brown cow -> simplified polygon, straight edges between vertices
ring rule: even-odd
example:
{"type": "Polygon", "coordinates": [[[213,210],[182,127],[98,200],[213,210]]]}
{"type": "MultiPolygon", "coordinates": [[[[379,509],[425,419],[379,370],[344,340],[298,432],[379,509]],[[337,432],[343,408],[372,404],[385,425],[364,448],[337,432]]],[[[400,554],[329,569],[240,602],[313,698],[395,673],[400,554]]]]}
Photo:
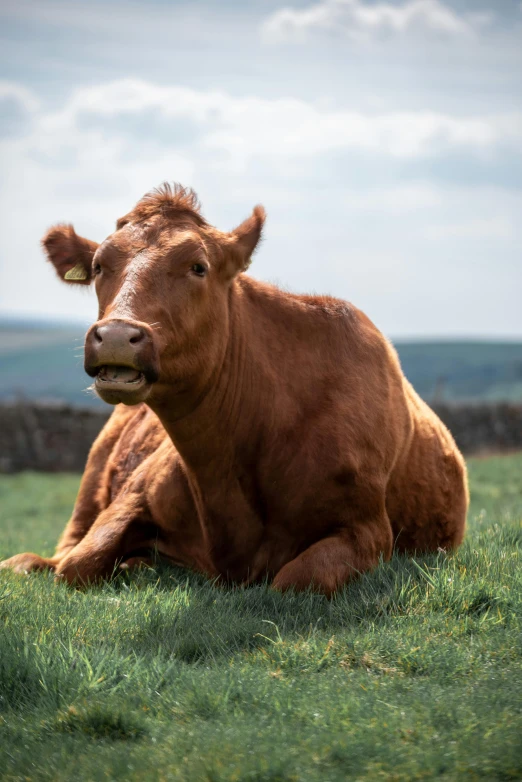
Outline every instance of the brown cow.
{"type": "Polygon", "coordinates": [[[18,572],[49,567],[69,582],[85,583],[110,576],[116,567],[147,561],[154,549],[165,560],[234,582],[249,583],[268,577],[277,589],[312,587],[326,595],[391,555],[393,548],[410,552],[453,548],[463,540],[468,499],[465,464],[448,430],[420,398],[403,375],[394,349],[364,314],[347,302],[324,296],[293,295],[244,274],[261,235],[265,214],[261,206],[232,233],[223,233],[204,221],[194,192],[166,185],[144,197],[101,245],[79,237],[71,226],[57,225],[43,238],[43,245],[59,276],[73,284],[96,284],[100,319],[87,331],[84,366],[101,398],[117,407],[91,450],[74,511],[52,559],[24,553],[2,563],[18,572]]]}

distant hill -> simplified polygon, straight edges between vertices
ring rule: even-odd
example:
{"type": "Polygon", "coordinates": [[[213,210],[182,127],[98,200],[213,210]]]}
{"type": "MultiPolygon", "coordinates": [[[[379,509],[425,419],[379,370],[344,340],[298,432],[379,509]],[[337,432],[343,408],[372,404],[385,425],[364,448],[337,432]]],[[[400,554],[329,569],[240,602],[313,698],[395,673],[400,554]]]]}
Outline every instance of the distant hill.
{"type": "Polygon", "coordinates": [[[44,401],[61,401],[80,406],[107,407],[102,401],[86,388],[92,383],[83,370],[83,346],[85,329],[76,324],[66,325],[30,321],[26,322],[0,319],[0,400],[10,400],[20,397],[44,401]]]}
{"type": "Polygon", "coordinates": [[[498,342],[446,341],[444,342],[397,342],[396,345],[404,372],[420,395],[429,402],[474,401],[503,401],[522,402],[522,342],[498,342]]]}
{"type": "MultiPolygon", "coordinates": [[[[419,393],[429,402],[476,401],[522,401],[522,343],[514,342],[437,341],[413,342],[400,341],[396,344],[405,373],[419,393]]],[[[83,370],[83,350],[84,328],[79,325],[66,325],[41,322],[0,319],[0,400],[14,399],[19,396],[31,399],[64,401],[74,405],[104,407],[104,403],[87,389],[91,382],[83,370]]]]}

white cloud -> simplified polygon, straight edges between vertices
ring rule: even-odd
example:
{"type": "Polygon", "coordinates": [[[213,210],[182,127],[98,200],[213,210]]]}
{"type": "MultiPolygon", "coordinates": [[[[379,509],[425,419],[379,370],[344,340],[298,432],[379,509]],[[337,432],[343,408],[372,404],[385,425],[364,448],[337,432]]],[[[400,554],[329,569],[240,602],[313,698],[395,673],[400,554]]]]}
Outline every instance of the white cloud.
{"type": "Polygon", "coordinates": [[[479,28],[490,20],[490,14],[460,14],[439,0],[409,0],[399,5],[394,5],[388,2],[370,4],[361,0],[323,0],[319,3],[303,8],[283,8],[276,11],[266,19],[262,26],[262,35],[267,42],[277,42],[289,40],[304,41],[312,34],[320,32],[325,33],[343,35],[354,40],[363,40],[385,35],[393,35],[415,32],[460,38],[473,36],[479,28]]]}
{"type": "MultiPolygon", "coordinates": [[[[492,154],[497,146],[506,145],[518,152],[522,151],[522,113],[474,116],[459,116],[437,112],[421,111],[379,113],[320,108],[312,103],[289,98],[272,100],[252,97],[236,97],[224,92],[198,90],[177,86],[164,86],[143,81],[126,79],[77,90],[61,111],[35,112],[35,126],[31,135],[14,142],[14,148],[31,148],[39,155],[51,160],[69,150],[78,162],[95,155],[99,162],[131,154],[135,140],[130,119],[141,116],[146,126],[140,126],[141,157],[160,154],[161,144],[176,148],[175,135],[188,122],[184,138],[176,142],[183,155],[196,159],[205,152],[204,165],[242,170],[253,159],[270,158],[278,164],[343,151],[352,151],[403,159],[428,158],[458,150],[473,154],[492,154]]],[[[6,146],[8,157],[12,156],[13,142],[6,146]]],[[[139,165],[133,152],[132,166],[139,165]]]]}

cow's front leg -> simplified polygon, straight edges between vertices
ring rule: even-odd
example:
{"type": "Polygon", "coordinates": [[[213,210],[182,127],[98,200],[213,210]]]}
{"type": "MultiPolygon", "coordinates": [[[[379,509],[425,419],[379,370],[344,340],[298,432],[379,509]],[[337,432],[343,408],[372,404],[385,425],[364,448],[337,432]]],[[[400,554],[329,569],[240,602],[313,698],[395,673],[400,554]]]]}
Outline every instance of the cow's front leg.
{"type": "Polygon", "coordinates": [[[45,558],[30,552],[26,552],[15,556],[0,562],[0,569],[9,569],[18,574],[26,574],[32,571],[36,571],[48,569],[54,570],[60,558],[53,557],[45,558]]]}
{"type": "Polygon", "coordinates": [[[83,585],[101,580],[111,576],[121,562],[136,560],[136,552],[153,548],[160,530],[152,523],[142,495],[134,494],[127,494],[111,504],[107,509],[102,512],[84,537],[59,563],[55,570],[57,578],[63,578],[69,583],[83,585]]]}
{"type": "Polygon", "coordinates": [[[381,556],[386,560],[391,556],[393,545],[393,536],[389,518],[385,514],[376,520],[358,523],[342,528],[335,534],[318,541],[282,567],[275,577],[272,586],[282,591],[290,589],[304,590],[309,587],[329,597],[344,584],[366,571],[371,569],[377,565],[381,556]]]}
{"type": "Polygon", "coordinates": [[[121,425],[127,412],[117,410],[112,416],[92,446],[71,517],[62,534],[54,555],[46,558],[30,552],[18,554],[0,563],[0,569],[10,569],[17,573],[25,573],[47,569],[54,570],[60,562],[81,540],[109,501],[109,496],[101,497],[99,488],[103,481],[103,476],[108,458],[121,432],[121,425]]]}

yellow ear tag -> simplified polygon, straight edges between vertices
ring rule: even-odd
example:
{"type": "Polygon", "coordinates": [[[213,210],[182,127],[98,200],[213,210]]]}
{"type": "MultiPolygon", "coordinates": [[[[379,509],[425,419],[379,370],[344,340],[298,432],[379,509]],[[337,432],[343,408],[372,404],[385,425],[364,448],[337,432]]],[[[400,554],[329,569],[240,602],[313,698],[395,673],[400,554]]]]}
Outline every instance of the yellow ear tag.
{"type": "Polygon", "coordinates": [[[87,279],[88,275],[86,270],[83,264],[79,263],[63,275],[65,280],[83,280],[87,279]]]}

